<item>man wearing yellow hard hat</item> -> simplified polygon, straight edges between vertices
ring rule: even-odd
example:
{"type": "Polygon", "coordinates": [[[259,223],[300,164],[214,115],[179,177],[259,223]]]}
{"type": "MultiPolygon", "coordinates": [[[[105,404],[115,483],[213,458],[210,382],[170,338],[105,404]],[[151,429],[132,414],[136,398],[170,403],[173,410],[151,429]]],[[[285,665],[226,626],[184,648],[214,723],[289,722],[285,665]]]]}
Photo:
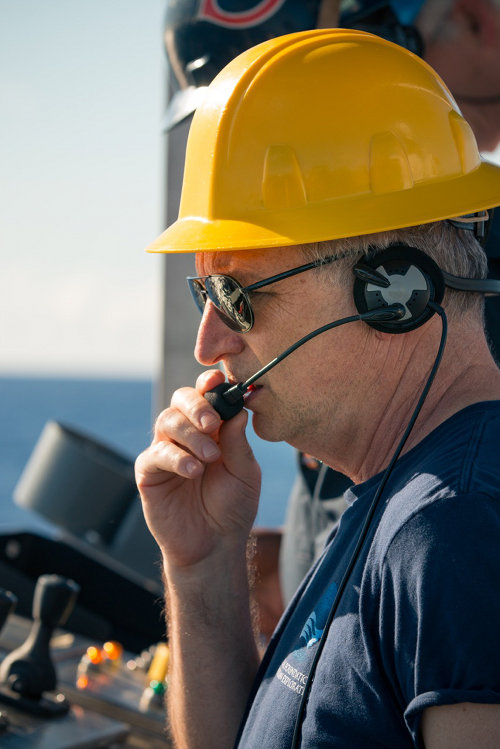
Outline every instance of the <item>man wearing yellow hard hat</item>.
{"type": "MultiPolygon", "coordinates": [[[[208,0],[167,0],[165,23],[165,45],[175,91],[166,111],[164,125],[169,132],[168,187],[168,224],[177,216],[188,119],[201,99],[207,86],[224,65],[246,49],[270,38],[292,32],[321,27],[341,27],[361,29],[395,42],[420,55],[433,66],[445,82],[472,128],[480,151],[493,151],[500,142],[500,4],[497,0],[324,0],[271,0],[267,3],[227,0],[216,5],[208,0]]],[[[259,611],[260,627],[266,638],[272,632],[283,611],[283,600],[289,603],[304,576],[321,553],[326,539],[346,505],[343,494],[350,483],[349,479],[306,455],[297,452],[297,471],[287,507],[283,529],[255,528],[257,579],[254,592],[259,611]]],[[[164,327],[164,349],[171,353],[165,360],[157,390],[161,395],[161,409],[169,402],[181,370],[190,366],[189,373],[182,382],[195,377],[195,364],[180,357],[177,346],[180,314],[186,337],[195,336],[197,319],[188,315],[190,300],[181,308],[177,288],[189,271],[190,257],[170,256],[167,262],[164,327]],[[177,309],[176,320],[170,310],[177,309]]],[[[500,213],[497,209],[489,222],[484,244],[491,277],[500,279],[500,213]]],[[[485,327],[490,347],[496,360],[500,362],[500,297],[490,296],[485,299],[485,327]]],[[[268,489],[264,478],[263,499],[265,503],[268,489]]]]}
{"type": "Polygon", "coordinates": [[[483,333],[483,296],[500,292],[500,282],[486,280],[486,259],[474,231],[486,222],[488,209],[500,203],[500,169],[480,159],[474,137],[443,82],[426,63],[403,48],[363,32],[321,29],[279,37],[246,51],[223,69],[208,88],[190,129],[179,219],[149,248],[157,252],[196,252],[197,276],[189,279],[190,290],[202,314],[195,354],[206,367],[224,366],[201,374],[195,386],[178,389],[157,421],[153,443],[137,460],[137,478],[147,522],[163,553],[172,664],[169,686],[170,725],[180,747],[414,747],[495,747],[500,737],[500,674],[496,645],[500,622],[498,547],[500,536],[500,373],[491,356],[483,333]],[[246,413],[251,410],[255,432],[265,440],[284,440],[351,477],[347,511],[281,621],[261,662],[253,634],[247,570],[247,541],[258,506],[260,471],[245,438],[246,413]]]}

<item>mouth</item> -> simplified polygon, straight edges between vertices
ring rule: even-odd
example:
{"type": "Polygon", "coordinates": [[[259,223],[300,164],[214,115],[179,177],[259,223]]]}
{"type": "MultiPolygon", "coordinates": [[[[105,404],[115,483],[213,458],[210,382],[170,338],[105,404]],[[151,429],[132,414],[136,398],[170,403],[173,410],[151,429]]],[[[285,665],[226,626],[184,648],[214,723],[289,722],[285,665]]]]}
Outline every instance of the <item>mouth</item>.
{"type": "MultiPolygon", "coordinates": [[[[265,385],[258,382],[256,383],[248,385],[242,395],[244,402],[245,407],[253,400],[257,393],[265,387],[265,385]]],[[[231,386],[240,385],[246,381],[247,377],[236,377],[234,372],[230,373],[226,372],[227,381],[231,386]]]]}
{"type": "Polygon", "coordinates": [[[245,403],[246,407],[249,403],[255,396],[258,391],[262,389],[261,385],[251,384],[253,385],[249,385],[246,391],[243,396],[245,403]]]}

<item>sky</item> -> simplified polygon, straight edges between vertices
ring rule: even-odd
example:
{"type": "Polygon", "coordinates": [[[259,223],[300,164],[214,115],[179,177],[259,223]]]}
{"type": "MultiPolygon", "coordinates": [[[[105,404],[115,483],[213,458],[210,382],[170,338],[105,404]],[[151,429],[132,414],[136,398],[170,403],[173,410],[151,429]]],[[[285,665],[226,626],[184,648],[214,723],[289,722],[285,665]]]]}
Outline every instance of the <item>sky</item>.
{"type": "Polygon", "coordinates": [[[162,40],[165,0],[0,0],[0,261],[0,374],[154,377],[159,368],[162,258],[143,251],[164,227],[165,138],[160,129],[166,101],[167,67],[162,40]]]}
{"type": "Polygon", "coordinates": [[[145,254],[144,249],[163,228],[163,192],[165,147],[161,124],[166,98],[167,67],[162,40],[165,0],[0,0],[0,259],[0,373],[152,377],[158,364],[161,272],[161,257],[145,254]]]}

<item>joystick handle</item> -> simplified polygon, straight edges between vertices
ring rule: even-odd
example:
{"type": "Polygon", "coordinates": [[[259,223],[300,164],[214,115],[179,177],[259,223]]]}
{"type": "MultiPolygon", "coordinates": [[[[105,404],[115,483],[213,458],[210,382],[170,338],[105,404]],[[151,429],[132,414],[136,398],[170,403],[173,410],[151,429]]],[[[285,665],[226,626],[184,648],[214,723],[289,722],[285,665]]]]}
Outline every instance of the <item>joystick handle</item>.
{"type": "Polygon", "coordinates": [[[17,603],[17,599],[15,595],[9,591],[4,589],[0,588],[0,631],[1,631],[8,617],[14,609],[17,603]]]}
{"type": "Polygon", "coordinates": [[[0,682],[16,693],[31,699],[39,699],[44,691],[53,691],[56,687],[56,675],[50,652],[50,641],[55,628],[65,623],[75,603],[80,587],[73,581],[57,575],[43,575],[38,580],[35,590],[32,613],[34,621],[30,632],[25,642],[5,658],[0,667],[0,682]]]}
{"type": "Polygon", "coordinates": [[[39,577],[35,589],[32,610],[32,615],[35,622],[39,620],[46,627],[53,629],[64,625],[74,607],[80,588],[78,584],[70,579],[55,575],[43,575],[39,577]]]}

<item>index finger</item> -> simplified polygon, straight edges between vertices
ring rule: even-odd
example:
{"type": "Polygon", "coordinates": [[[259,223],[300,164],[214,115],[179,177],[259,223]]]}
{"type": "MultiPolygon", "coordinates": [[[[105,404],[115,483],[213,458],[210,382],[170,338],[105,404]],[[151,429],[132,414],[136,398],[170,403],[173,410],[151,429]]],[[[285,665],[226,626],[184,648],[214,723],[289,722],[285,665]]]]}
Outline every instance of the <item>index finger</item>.
{"type": "MultiPolygon", "coordinates": [[[[188,419],[195,428],[205,433],[211,433],[218,429],[221,423],[220,417],[218,414],[203,396],[202,392],[193,388],[180,388],[174,392],[171,401],[171,407],[176,409],[188,419]]],[[[208,385],[204,391],[208,390],[214,385],[208,385]]],[[[209,377],[208,382],[212,381],[209,377]]]]}
{"type": "Polygon", "coordinates": [[[196,389],[203,394],[225,381],[224,373],[218,369],[213,369],[211,370],[206,370],[199,375],[196,381],[196,389]]]}

